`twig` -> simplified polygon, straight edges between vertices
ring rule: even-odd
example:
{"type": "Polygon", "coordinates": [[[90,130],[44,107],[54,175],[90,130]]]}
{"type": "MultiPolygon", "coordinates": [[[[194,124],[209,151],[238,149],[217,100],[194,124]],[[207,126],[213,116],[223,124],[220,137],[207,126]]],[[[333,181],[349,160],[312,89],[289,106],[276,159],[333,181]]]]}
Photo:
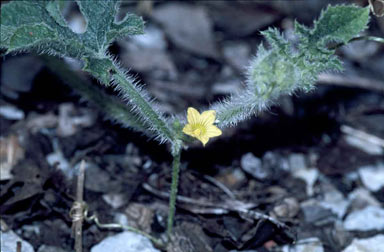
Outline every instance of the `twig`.
{"type": "Polygon", "coordinates": [[[354,76],[352,77],[346,77],[341,75],[335,74],[325,73],[321,73],[318,77],[317,83],[322,84],[335,85],[349,87],[366,89],[376,91],[382,93],[384,93],[384,82],[377,80],[359,77],[354,76]]]}
{"type": "Polygon", "coordinates": [[[18,252],[22,252],[22,245],[21,241],[17,241],[17,245],[16,250],[18,252]]]}
{"type": "Polygon", "coordinates": [[[356,129],[346,125],[342,125],[340,129],[343,133],[348,135],[352,135],[364,141],[381,147],[384,148],[384,139],[380,138],[376,136],[365,132],[361,130],[356,129]]]}
{"type": "MultiPolygon", "coordinates": [[[[270,216],[250,209],[255,206],[255,204],[247,203],[235,200],[228,202],[215,203],[209,202],[205,200],[197,200],[187,197],[178,195],[176,199],[177,201],[189,204],[202,206],[203,207],[212,207],[218,209],[222,209],[240,213],[255,219],[262,219],[267,220],[273,223],[279,227],[286,228],[290,229],[287,225],[270,216]]],[[[169,199],[169,193],[158,190],[146,183],[144,183],[143,186],[144,189],[161,198],[165,199],[169,199]]],[[[224,210],[222,213],[226,213],[224,210]]]]}
{"type": "Polygon", "coordinates": [[[84,220],[88,222],[94,222],[99,228],[112,229],[120,229],[137,233],[142,235],[148,238],[159,248],[164,248],[165,243],[160,240],[155,238],[148,234],[135,228],[129,226],[125,226],[117,223],[112,223],[104,224],[100,222],[96,214],[88,217],[88,206],[83,200],[84,181],[85,175],[85,162],[86,161],[82,160],[80,167],[77,183],[76,201],[74,203],[70,211],[70,216],[73,222],[73,227],[75,238],[75,252],[82,252],[82,225],[84,220]]]}
{"type": "Polygon", "coordinates": [[[224,185],[224,184],[212,177],[207,175],[204,175],[204,178],[214,185],[220,189],[232,199],[233,199],[237,198],[235,196],[229,188],[224,185]]]}
{"type": "Polygon", "coordinates": [[[85,162],[86,161],[82,160],[80,166],[78,178],[77,183],[76,201],[74,203],[70,212],[70,215],[74,224],[72,226],[75,237],[75,251],[78,252],[82,252],[82,226],[84,218],[84,204],[85,206],[83,199],[84,183],[85,171],[85,162]]]}
{"type": "MultiPolygon", "coordinates": [[[[207,201],[199,200],[194,199],[179,195],[176,198],[177,201],[189,204],[196,205],[203,207],[217,207],[217,204],[208,202],[207,201]]],[[[164,199],[168,199],[170,196],[170,194],[169,193],[158,190],[146,183],[144,183],[143,186],[144,189],[153,194],[159,197],[164,199]]]]}

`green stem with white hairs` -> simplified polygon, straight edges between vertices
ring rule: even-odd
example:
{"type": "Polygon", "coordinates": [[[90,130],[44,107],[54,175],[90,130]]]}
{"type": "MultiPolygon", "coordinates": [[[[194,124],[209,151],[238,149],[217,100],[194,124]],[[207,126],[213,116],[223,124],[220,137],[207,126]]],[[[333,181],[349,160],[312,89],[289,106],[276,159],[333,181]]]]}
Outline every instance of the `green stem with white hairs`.
{"type": "Polygon", "coordinates": [[[113,80],[118,84],[114,87],[120,91],[124,99],[128,101],[133,107],[134,105],[134,110],[143,121],[148,125],[150,125],[149,130],[156,133],[158,138],[159,138],[160,142],[165,142],[167,141],[173,144],[175,139],[176,135],[172,128],[166,121],[161,112],[157,109],[155,107],[150,100],[149,96],[139,87],[133,83],[133,81],[128,78],[125,73],[121,71],[118,67],[114,66],[113,70],[116,72],[112,76],[113,80]]]}
{"type": "Polygon", "coordinates": [[[173,155],[172,174],[172,180],[170,197],[169,202],[168,220],[167,225],[167,234],[169,240],[171,234],[173,230],[174,218],[176,206],[176,199],[178,191],[179,176],[180,168],[180,164],[181,148],[178,148],[180,149],[174,151],[173,155]]]}

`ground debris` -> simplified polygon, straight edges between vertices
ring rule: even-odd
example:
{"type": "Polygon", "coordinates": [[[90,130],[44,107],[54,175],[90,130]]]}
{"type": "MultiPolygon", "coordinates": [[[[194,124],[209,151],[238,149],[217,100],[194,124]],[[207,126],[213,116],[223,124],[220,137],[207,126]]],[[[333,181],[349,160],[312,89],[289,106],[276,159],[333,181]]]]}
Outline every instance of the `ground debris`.
{"type": "Polygon", "coordinates": [[[363,231],[376,230],[380,230],[384,229],[384,209],[380,207],[374,206],[368,206],[362,210],[358,210],[351,213],[347,216],[344,222],[344,226],[346,230],[354,230],[363,231]]]}
{"type": "Polygon", "coordinates": [[[384,245],[384,235],[380,234],[378,235],[364,239],[359,239],[355,238],[351,244],[341,252],[364,252],[369,251],[369,252],[373,251],[378,252],[383,252],[384,250],[383,243],[384,245]]]}
{"type": "Polygon", "coordinates": [[[33,252],[35,251],[31,245],[26,241],[17,236],[12,230],[10,230],[6,232],[0,231],[1,237],[1,245],[0,250],[6,252],[11,252],[16,251],[17,242],[21,241],[22,249],[23,252],[33,252]]]}
{"type": "Polygon", "coordinates": [[[202,56],[214,58],[218,58],[218,52],[215,43],[210,17],[204,7],[191,5],[183,3],[174,3],[172,4],[166,4],[159,7],[155,8],[151,16],[154,20],[164,26],[165,31],[173,43],[179,47],[202,56]]]}
{"type": "Polygon", "coordinates": [[[153,246],[149,239],[143,236],[136,233],[126,231],[121,233],[108,237],[100,242],[91,248],[91,252],[106,252],[104,251],[115,252],[160,252],[160,251],[153,247],[153,246]]]}
{"type": "Polygon", "coordinates": [[[171,237],[171,242],[167,248],[168,252],[191,252],[200,251],[209,252],[213,252],[213,251],[207,240],[208,240],[202,231],[201,226],[191,223],[184,222],[175,228],[174,233],[171,237]]]}

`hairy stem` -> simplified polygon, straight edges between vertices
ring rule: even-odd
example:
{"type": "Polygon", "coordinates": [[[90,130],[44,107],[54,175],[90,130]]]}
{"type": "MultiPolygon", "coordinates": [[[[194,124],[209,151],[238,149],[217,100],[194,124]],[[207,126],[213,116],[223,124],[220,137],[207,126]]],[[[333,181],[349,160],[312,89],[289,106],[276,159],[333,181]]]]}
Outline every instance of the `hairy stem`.
{"type": "Polygon", "coordinates": [[[373,41],[376,42],[380,43],[384,43],[384,38],[372,36],[360,36],[358,37],[352,38],[352,39],[347,42],[349,43],[339,43],[330,47],[330,49],[336,49],[340,47],[350,43],[354,41],[365,40],[373,41]]]}
{"type": "Polygon", "coordinates": [[[135,109],[143,121],[144,120],[147,124],[151,125],[151,129],[157,133],[163,139],[173,143],[175,135],[172,129],[161,116],[160,113],[155,110],[149,101],[149,100],[144,97],[138,87],[134,85],[131,81],[127,79],[125,75],[118,67],[114,67],[115,72],[113,75],[113,79],[119,83],[116,86],[123,94],[135,108],[135,109]]]}
{"type": "Polygon", "coordinates": [[[180,163],[181,149],[179,148],[173,155],[172,174],[171,195],[170,193],[169,206],[168,218],[167,233],[169,239],[172,232],[174,219],[175,212],[176,198],[178,190],[179,174],[180,163]]]}

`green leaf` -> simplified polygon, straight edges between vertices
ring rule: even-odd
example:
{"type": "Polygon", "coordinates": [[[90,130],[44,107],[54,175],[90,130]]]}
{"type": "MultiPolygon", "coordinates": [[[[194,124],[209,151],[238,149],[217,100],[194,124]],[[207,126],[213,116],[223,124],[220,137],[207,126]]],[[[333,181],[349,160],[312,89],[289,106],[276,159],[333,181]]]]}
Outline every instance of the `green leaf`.
{"type": "Polygon", "coordinates": [[[83,35],[83,41],[87,47],[91,48],[97,53],[102,55],[108,47],[107,39],[106,35],[112,24],[114,20],[117,9],[117,0],[106,0],[102,1],[92,0],[76,0],[80,10],[84,17],[86,21],[87,26],[86,31],[83,35]]]}
{"type": "Polygon", "coordinates": [[[67,24],[61,13],[60,8],[60,2],[58,1],[50,1],[52,2],[48,2],[46,6],[46,9],[48,12],[56,22],[60,25],[64,27],[67,27],[67,24]]]}
{"type": "Polygon", "coordinates": [[[277,101],[278,97],[285,94],[291,94],[299,90],[303,90],[308,91],[314,88],[315,81],[319,73],[326,71],[338,71],[342,70],[342,66],[341,62],[335,55],[334,50],[327,49],[327,43],[334,41],[346,43],[366,28],[369,18],[369,9],[352,6],[331,6],[322,12],[320,19],[316,22],[313,29],[310,29],[305,26],[295,22],[295,32],[299,38],[298,44],[287,41],[277,29],[269,29],[262,32],[271,47],[267,50],[262,45],[258,49],[257,56],[252,60],[248,69],[247,84],[246,89],[222,101],[212,105],[211,109],[217,110],[218,127],[224,127],[234,125],[250,116],[268,108],[271,104],[277,101]]]}
{"type": "Polygon", "coordinates": [[[117,0],[75,0],[86,21],[86,31],[80,35],[71,31],[61,14],[58,2],[46,0],[39,1],[13,1],[2,6],[1,26],[2,32],[1,47],[5,47],[9,52],[28,49],[37,49],[37,51],[63,56],[68,56],[83,60],[85,64],[83,70],[88,72],[105,85],[109,85],[113,76],[113,87],[120,92],[122,97],[127,103],[127,107],[132,113],[123,114],[120,106],[108,106],[108,102],[103,102],[101,98],[93,93],[89,87],[82,90],[91,100],[95,100],[111,113],[111,117],[133,122],[136,127],[146,127],[143,130],[155,133],[160,142],[170,141],[174,142],[174,133],[165,118],[141,87],[135,84],[135,80],[127,75],[107,54],[107,49],[111,42],[123,36],[142,34],[144,26],[142,19],[132,14],[127,14],[121,22],[115,22],[115,17],[119,6],[117,0]]]}
{"type": "Polygon", "coordinates": [[[9,44],[14,48],[19,48],[21,49],[26,46],[33,46],[38,45],[42,43],[57,39],[59,35],[53,30],[49,27],[43,23],[40,24],[25,25],[13,31],[13,32],[9,39],[9,44]]]}
{"type": "Polygon", "coordinates": [[[111,71],[113,67],[112,63],[111,65],[111,60],[107,58],[103,59],[87,58],[85,58],[85,65],[83,68],[83,70],[90,73],[102,83],[105,85],[109,85],[109,84],[111,80],[111,71]]]}
{"type": "Polygon", "coordinates": [[[60,1],[44,0],[37,1],[15,1],[2,5],[1,12],[1,42],[0,47],[7,49],[7,52],[23,50],[34,50],[38,52],[46,52],[61,56],[66,56],[83,59],[86,58],[105,58],[106,51],[111,42],[123,36],[132,35],[143,33],[143,23],[142,19],[134,15],[130,14],[121,22],[118,23],[114,22],[118,7],[118,0],[107,0],[103,1],[95,0],[78,0],[77,3],[86,20],[87,26],[85,33],[81,34],[76,34],[69,28],[60,11],[60,1]]]}
{"type": "Polygon", "coordinates": [[[56,9],[55,2],[49,1],[13,1],[2,6],[1,24],[2,38],[0,47],[6,48],[8,52],[33,49],[39,52],[43,51],[58,55],[76,57],[84,54],[85,49],[82,44],[76,36],[67,26],[60,12],[56,9]]]}
{"type": "Polygon", "coordinates": [[[286,54],[290,54],[291,52],[291,46],[289,42],[283,37],[278,29],[269,28],[268,30],[264,31],[261,32],[261,33],[266,39],[272,47],[276,49],[281,53],[286,54]]]}
{"type": "Polygon", "coordinates": [[[107,40],[109,43],[116,39],[130,35],[139,35],[144,33],[144,24],[143,20],[139,17],[135,15],[131,14],[127,14],[123,20],[117,23],[113,23],[110,29],[107,34],[107,40]]]}
{"type": "Polygon", "coordinates": [[[366,28],[369,21],[369,7],[363,8],[351,5],[349,6],[339,5],[341,6],[329,6],[326,10],[322,12],[320,17],[318,21],[315,21],[314,27],[308,40],[312,43],[316,43],[323,46],[327,43],[333,41],[347,43],[351,39],[366,28]]]}

